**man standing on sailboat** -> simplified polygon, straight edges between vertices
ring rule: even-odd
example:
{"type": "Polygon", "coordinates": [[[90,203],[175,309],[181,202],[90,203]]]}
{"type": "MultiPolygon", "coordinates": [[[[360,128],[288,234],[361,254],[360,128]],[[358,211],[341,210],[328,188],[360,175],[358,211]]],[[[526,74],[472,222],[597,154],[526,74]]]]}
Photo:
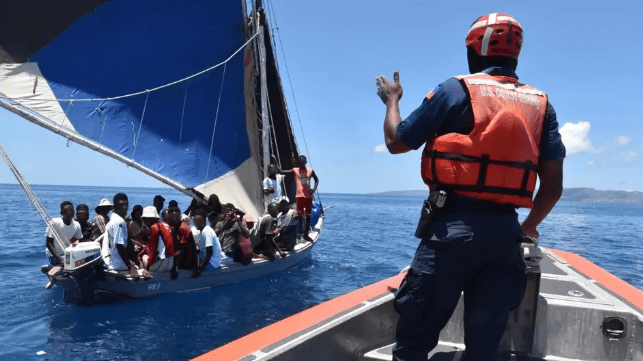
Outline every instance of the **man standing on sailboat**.
{"type": "Polygon", "coordinates": [[[467,56],[471,75],[456,77],[445,81],[428,94],[419,108],[402,122],[399,111],[399,101],[403,93],[397,71],[392,84],[384,76],[378,77],[378,93],[386,105],[384,131],[387,148],[394,154],[407,152],[427,143],[422,158],[422,178],[431,189],[416,235],[422,239],[406,277],[396,296],[394,306],[400,317],[396,334],[397,343],[393,350],[394,360],[426,360],[429,352],[437,345],[440,332],[450,318],[463,291],[464,293],[465,360],[497,360],[499,344],[507,323],[509,312],[521,303],[526,281],[525,266],[520,245],[523,235],[538,238],[537,227],[553,208],[562,193],[563,160],[565,155],[554,110],[545,93],[518,82],[515,71],[522,44],[522,28],[514,18],[504,13],[493,13],[478,18],[470,28],[466,38],[467,56]],[[516,212],[517,207],[532,208],[521,226],[516,212]],[[537,175],[541,182],[536,198],[532,200],[537,175]]]}
{"type": "MultiPolygon", "coordinates": [[[[277,167],[278,173],[283,174],[292,172],[295,176],[297,190],[296,197],[296,203],[297,211],[299,214],[300,225],[303,223],[305,214],[305,221],[303,234],[303,238],[308,241],[312,241],[309,235],[311,225],[310,225],[312,210],[313,195],[318,187],[319,183],[319,180],[313,169],[306,167],[307,163],[307,158],[303,155],[299,155],[294,163],[295,167],[291,170],[283,170],[279,167],[277,167]],[[315,179],[315,187],[311,189],[311,180],[315,179]]],[[[273,157],[273,163],[276,163],[273,157]]]]}

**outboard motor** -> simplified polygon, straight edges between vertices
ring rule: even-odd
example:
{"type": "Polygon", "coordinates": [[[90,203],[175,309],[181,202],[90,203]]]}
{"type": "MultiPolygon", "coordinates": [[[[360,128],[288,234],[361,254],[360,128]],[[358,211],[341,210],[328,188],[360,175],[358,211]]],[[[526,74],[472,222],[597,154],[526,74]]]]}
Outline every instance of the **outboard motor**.
{"type": "Polygon", "coordinates": [[[64,298],[65,302],[80,304],[92,303],[94,294],[93,283],[103,263],[101,256],[101,244],[98,241],[86,242],[75,243],[67,247],[64,251],[64,266],[43,266],[42,271],[49,277],[51,281],[47,286],[48,289],[56,282],[64,289],[64,298]]]}
{"type": "Polygon", "coordinates": [[[94,293],[93,282],[96,276],[96,266],[102,266],[101,249],[101,244],[97,241],[87,242],[76,243],[71,245],[65,249],[65,258],[64,271],[73,281],[75,287],[65,287],[64,298],[66,302],[81,304],[91,303],[94,298],[94,293]]]}

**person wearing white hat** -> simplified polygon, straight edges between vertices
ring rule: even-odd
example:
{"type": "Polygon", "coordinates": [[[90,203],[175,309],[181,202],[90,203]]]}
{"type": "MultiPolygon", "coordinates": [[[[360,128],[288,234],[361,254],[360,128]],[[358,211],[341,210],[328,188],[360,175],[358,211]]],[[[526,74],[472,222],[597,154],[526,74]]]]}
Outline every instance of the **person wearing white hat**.
{"type": "Polygon", "coordinates": [[[150,231],[149,241],[145,248],[141,251],[139,258],[143,266],[148,270],[152,272],[160,272],[172,270],[174,263],[174,243],[169,226],[163,222],[160,222],[158,212],[155,206],[149,206],[144,208],[141,218],[145,226],[149,227],[150,231]]]}
{"type": "Polygon", "coordinates": [[[99,237],[105,232],[106,226],[109,222],[109,218],[108,213],[113,209],[113,205],[108,198],[102,198],[98,204],[95,209],[96,216],[92,222],[92,228],[91,239],[95,240],[99,237]]]}

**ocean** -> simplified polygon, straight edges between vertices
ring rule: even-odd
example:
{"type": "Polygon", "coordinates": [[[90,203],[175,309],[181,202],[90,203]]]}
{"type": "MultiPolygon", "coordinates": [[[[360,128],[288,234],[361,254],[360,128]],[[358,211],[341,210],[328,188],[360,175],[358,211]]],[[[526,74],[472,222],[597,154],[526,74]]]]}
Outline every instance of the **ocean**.
{"type": "MultiPolygon", "coordinates": [[[[58,286],[45,291],[46,278],[38,268],[47,262],[44,251],[44,223],[19,186],[0,184],[0,323],[0,360],[182,360],[197,356],[255,330],[334,297],[397,274],[410,263],[418,242],[413,235],[423,197],[339,194],[321,194],[322,206],[329,207],[320,242],[315,246],[309,259],[284,272],[213,289],[161,296],[149,299],[110,299],[89,307],[79,307],[63,303],[63,291],[58,286]]],[[[638,288],[643,290],[643,206],[637,205],[560,202],[540,227],[542,246],[577,253],[638,288]]],[[[150,205],[155,194],[162,194],[167,200],[176,199],[183,208],[190,200],[177,191],[165,189],[58,186],[40,186],[32,186],[52,217],[58,216],[60,203],[65,200],[89,204],[92,219],[93,209],[101,198],[112,198],[115,193],[123,191],[129,196],[130,204],[150,205]]],[[[521,220],[528,213],[520,210],[521,220]]]]}

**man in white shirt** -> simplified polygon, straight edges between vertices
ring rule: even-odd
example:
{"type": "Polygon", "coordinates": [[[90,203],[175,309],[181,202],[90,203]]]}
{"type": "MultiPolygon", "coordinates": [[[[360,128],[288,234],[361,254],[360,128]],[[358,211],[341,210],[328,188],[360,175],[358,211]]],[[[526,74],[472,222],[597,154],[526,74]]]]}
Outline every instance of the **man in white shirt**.
{"type": "MultiPolygon", "coordinates": [[[[113,197],[114,209],[111,218],[105,229],[106,236],[103,240],[101,254],[103,258],[105,265],[108,270],[125,271],[133,278],[139,278],[139,273],[136,268],[129,260],[127,251],[128,237],[128,232],[127,225],[124,218],[127,214],[129,206],[127,194],[119,193],[113,197]]],[[[142,274],[147,278],[152,277],[145,269],[142,274]]]]}
{"type": "Polygon", "coordinates": [[[221,245],[213,229],[209,226],[207,226],[205,221],[206,215],[201,209],[194,212],[193,221],[194,225],[192,229],[193,234],[199,231],[200,261],[198,267],[193,270],[193,277],[199,277],[204,270],[211,270],[220,267],[222,258],[221,245]]]}
{"type": "MultiPolygon", "coordinates": [[[[288,199],[283,189],[284,175],[279,173],[277,168],[275,164],[270,164],[268,167],[268,175],[263,181],[263,193],[267,198],[266,200],[267,204],[272,203],[278,203],[283,199],[289,200],[288,199]]],[[[273,162],[275,162],[273,155],[273,162]]]]}
{"type": "MultiPolygon", "coordinates": [[[[68,201],[63,201],[60,206],[60,213],[62,217],[53,218],[52,220],[57,227],[66,242],[69,243],[83,239],[82,229],[79,223],[73,219],[74,215],[74,208],[72,202],[68,201]]],[[[46,239],[46,253],[49,259],[50,265],[63,265],[64,261],[62,257],[64,250],[59,243],[54,238],[54,231],[48,226],[45,233],[46,239]]]]}

